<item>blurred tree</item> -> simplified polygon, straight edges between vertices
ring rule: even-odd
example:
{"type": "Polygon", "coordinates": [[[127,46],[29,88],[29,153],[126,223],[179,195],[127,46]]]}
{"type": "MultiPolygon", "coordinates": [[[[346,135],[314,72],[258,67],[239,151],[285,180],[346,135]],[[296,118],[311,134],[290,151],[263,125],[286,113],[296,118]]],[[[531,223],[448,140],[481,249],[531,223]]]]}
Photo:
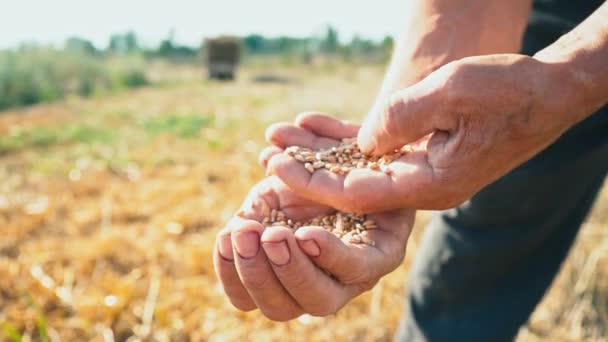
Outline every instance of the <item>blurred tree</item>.
{"type": "Polygon", "coordinates": [[[297,37],[281,36],[274,38],[265,37],[259,34],[246,35],[242,40],[243,46],[247,54],[253,55],[264,54],[276,54],[284,56],[292,55],[300,55],[309,52],[310,48],[311,38],[306,37],[302,38],[297,37]]]}
{"type": "Polygon", "coordinates": [[[175,30],[171,29],[168,34],[167,38],[161,41],[157,51],[157,55],[161,57],[183,59],[195,57],[197,53],[197,49],[186,46],[181,46],[175,43],[175,30]]]}
{"type": "Polygon", "coordinates": [[[333,26],[329,25],[327,28],[325,36],[321,44],[321,48],[323,52],[332,54],[337,52],[340,46],[338,32],[333,26]]]}
{"type": "Polygon", "coordinates": [[[372,53],[376,50],[376,45],[373,40],[365,39],[358,35],[355,35],[350,43],[350,48],[353,54],[358,55],[368,55],[372,53]]]}
{"type": "Polygon", "coordinates": [[[391,36],[387,36],[382,40],[381,44],[382,48],[390,53],[393,47],[393,39],[391,36]]]}
{"type": "Polygon", "coordinates": [[[252,53],[259,53],[263,52],[264,47],[266,39],[261,35],[257,34],[252,34],[245,36],[243,39],[243,43],[245,48],[247,52],[252,53]]]}
{"type": "Polygon", "coordinates": [[[174,48],[174,41],[175,31],[172,27],[170,30],[167,38],[161,41],[161,42],[158,49],[158,54],[162,56],[170,56],[174,48]]]}
{"type": "Polygon", "coordinates": [[[139,51],[140,50],[137,37],[135,33],[131,31],[121,34],[115,34],[111,36],[109,44],[107,50],[112,53],[127,54],[139,51]]]}
{"type": "Polygon", "coordinates": [[[99,52],[95,47],[92,42],[83,38],[77,37],[71,37],[66,40],[64,45],[64,49],[68,51],[80,52],[91,55],[95,55],[99,52]]]}

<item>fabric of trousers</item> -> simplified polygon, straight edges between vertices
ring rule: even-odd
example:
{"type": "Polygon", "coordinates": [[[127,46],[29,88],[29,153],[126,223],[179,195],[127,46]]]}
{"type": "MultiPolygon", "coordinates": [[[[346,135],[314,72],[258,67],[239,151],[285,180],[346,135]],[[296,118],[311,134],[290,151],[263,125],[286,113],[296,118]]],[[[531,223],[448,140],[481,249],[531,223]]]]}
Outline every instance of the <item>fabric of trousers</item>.
{"type": "MultiPolygon", "coordinates": [[[[482,190],[470,200],[457,208],[438,213],[425,229],[410,272],[404,316],[396,335],[397,341],[508,341],[515,337],[521,325],[525,323],[556,275],[596,197],[608,170],[608,107],[605,107],[568,131],[546,150],[482,190]]],[[[547,46],[572,29],[602,4],[603,0],[576,2],[569,0],[535,0],[523,41],[522,53],[532,55],[547,46]]]]}
{"type": "Polygon", "coordinates": [[[411,269],[403,321],[395,338],[400,341],[505,341],[513,339],[521,325],[525,323],[556,275],[597,195],[608,170],[608,108],[605,108],[566,133],[545,151],[484,189],[467,202],[456,208],[438,213],[425,229],[411,269]]]}
{"type": "MultiPolygon", "coordinates": [[[[525,323],[556,275],[596,197],[608,170],[608,107],[605,107],[568,131],[546,150],[482,190],[470,200],[457,208],[438,213],[424,231],[421,243],[416,252],[408,283],[408,291],[403,320],[396,334],[397,341],[508,341],[515,337],[521,325],[525,323]]],[[[569,0],[535,0],[523,42],[522,53],[532,55],[552,43],[587,17],[602,4],[603,0],[576,2],[569,0]]]]}

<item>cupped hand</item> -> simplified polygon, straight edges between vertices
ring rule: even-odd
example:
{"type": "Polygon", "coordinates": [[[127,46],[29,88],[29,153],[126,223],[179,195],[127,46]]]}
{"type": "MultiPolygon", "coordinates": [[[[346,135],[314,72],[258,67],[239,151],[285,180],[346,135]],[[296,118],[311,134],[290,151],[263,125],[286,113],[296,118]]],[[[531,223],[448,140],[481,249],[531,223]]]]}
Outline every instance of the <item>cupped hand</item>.
{"type": "MultiPolygon", "coordinates": [[[[278,176],[291,188],[303,196],[343,210],[359,212],[371,212],[398,208],[443,209],[455,206],[467,200],[485,186],[532,157],[553,142],[566,130],[575,123],[575,118],[564,115],[559,99],[570,95],[552,91],[559,82],[552,66],[529,57],[520,55],[489,55],[462,59],[440,68],[418,83],[392,95],[383,110],[371,112],[358,132],[358,142],[363,152],[374,155],[381,155],[407,144],[416,143],[417,150],[390,164],[391,174],[364,169],[351,171],[347,176],[333,174],[324,170],[309,173],[294,159],[282,154],[273,154],[268,166],[269,172],[278,176]]],[[[319,142],[320,136],[333,136],[340,130],[352,133],[357,130],[349,124],[315,114],[306,114],[298,119],[295,125],[274,125],[268,131],[269,140],[279,147],[285,146],[285,136],[296,135],[303,141],[319,142]]]]}
{"type": "Polygon", "coordinates": [[[334,212],[332,208],[309,201],[295,194],[276,177],[268,177],[256,185],[250,192],[240,210],[218,234],[214,254],[214,265],[225,292],[234,306],[245,311],[259,308],[264,315],[273,320],[286,321],[305,313],[317,316],[324,316],[334,313],[356,296],[373,287],[380,278],[395,269],[403,260],[415,213],[410,210],[398,210],[367,216],[377,222],[378,228],[364,232],[374,242],[374,246],[363,244],[352,244],[319,227],[309,226],[302,227],[295,231],[281,226],[264,227],[261,222],[271,209],[280,210],[295,222],[334,212]]]}
{"type": "Polygon", "coordinates": [[[552,143],[563,133],[576,122],[576,118],[564,112],[562,99],[572,95],[560,90],[560,80],[555,66],[527,56],[511,54],[470,57],[447,64],[413,86],[393,94],[383,111],[370,113],[358,135],[358,142],[364,152],[375,154],[382,154],[398,146],[429,136],[425,166],[428,173],[426,180],[412,177],[407,182],[417,184],[417,196],[404,196],[406,204],[416,208],[441,209],[455,206],[467,200],[484,187],[531,158],[552,143]]]}
{"type": "Polygon", "coordinates": [[[411,144],[413,150],[388,165],[389,173],[364,168],[351,170],[347,175],[337,174],[325,169],[319,169],[312,173],[306,170],[301,162],[281,152],[287,147],[293,145],[308,147],[316,150],[330,148],[338,145],[343,138],[355,137],[359,131],[359,126],[353,123],[341,121],[321,113],[303,113],[298,116],[294,124],[282,123],[272,125],[267,129],[266,138],[273,146],[267,148],[260,154],[260,163],[267,168],[268,174],[276,175],[290,188],[304,198],[347,212],[370,213],[408,207],[404,204],[414,201],[403,196],[418,194],[417,186],[432,180],[426,161],[425,139],[411,144]],[[418,182],[410,182],[413,178],[418,182]]]}

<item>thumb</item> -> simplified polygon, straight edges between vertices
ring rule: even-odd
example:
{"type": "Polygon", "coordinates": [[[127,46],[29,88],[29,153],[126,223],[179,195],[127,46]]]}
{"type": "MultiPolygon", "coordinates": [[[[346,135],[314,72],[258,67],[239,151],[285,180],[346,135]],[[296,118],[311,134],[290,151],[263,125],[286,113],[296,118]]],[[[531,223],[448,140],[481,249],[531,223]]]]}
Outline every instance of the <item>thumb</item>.
{"type": "Polygon", "coordinates": [[[415,141],[436,130],[441,129],[438,121],[442,118],[443,105],[441,88],[436,86],[436,82],[430,82],[427,78],[419,83],[390,95],[385,105],[371,111],[364,122],[358,134],[358,145],[364,153],[375,155],[382,155],[415,141]]]}
{"type": "Polygon", "coordinates": [[[353,246],[346,243],[336,236],[329,232],[325,231],[322,227],[306,226],[299,229],[295,232],[295,236],[301,249],[305,252],[318,267],[330,273],[343,284],[349,284],[366,281],[379,277],[385,274],[389,271],[387,267],[392,265],[392,259],[399,257],[394,255],[387,256],[375,247],[364,245],[353,246]]]}

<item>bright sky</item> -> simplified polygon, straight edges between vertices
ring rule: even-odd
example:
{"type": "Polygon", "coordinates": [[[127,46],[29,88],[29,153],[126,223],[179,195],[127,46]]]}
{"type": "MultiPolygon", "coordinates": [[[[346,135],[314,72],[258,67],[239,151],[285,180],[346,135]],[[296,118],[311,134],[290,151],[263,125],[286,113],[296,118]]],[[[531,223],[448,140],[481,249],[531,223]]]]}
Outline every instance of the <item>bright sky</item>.
{"type": "Polygon", "coordinates": [[[168,1],[137,0],[6,0],[0,13],[0,48],[12,47],[24,42],[34,42],[60,44],[69,36],[80,36],[91,40],[99,47],[105,47],[111,34],[133,29],[146,44],[155,45],[166,36],[171,28],[175,28],[175,38],[181,44],[198,45],[204,36],[223,34],[235,34],[260,33],[273,36],[283,35],[306,36],[322,32],[326,24],[332,24],[338,29],[341,39],[350,39],[355,33],[370,38],[379,38],[399,31],[406,16],[404,12],[409,0],[382,0],[366,1],[344,0],[311,0],[301,1],[279,0],[175,0],[168,1]]]}

